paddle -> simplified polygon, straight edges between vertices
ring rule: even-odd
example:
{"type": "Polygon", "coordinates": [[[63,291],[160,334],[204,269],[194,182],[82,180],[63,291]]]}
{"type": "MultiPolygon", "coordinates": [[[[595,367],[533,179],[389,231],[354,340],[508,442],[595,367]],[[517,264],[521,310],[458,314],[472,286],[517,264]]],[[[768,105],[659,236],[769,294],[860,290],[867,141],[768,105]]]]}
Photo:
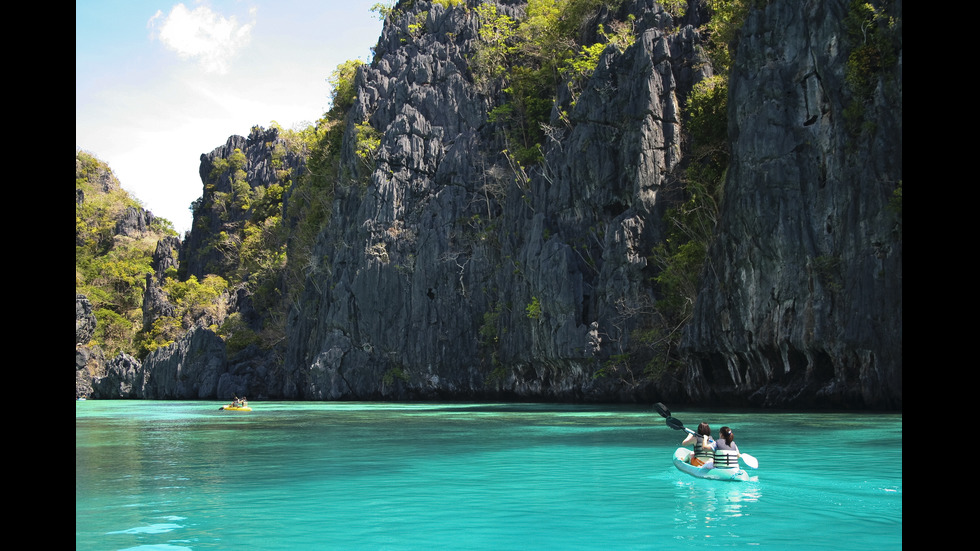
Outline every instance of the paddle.
{"type": "MultiPolygon", "coordinates": [[[[666,418],[666,422],[668,426],[675,430],[683,430],[693,435],[697,436],[696,432],[684,426],[683,422],[672,416],[669,409],[663,403],[656,403],[655,407],[660,415],[666,418]]],[[[752,455],[740,452],[740,456],[741,458],[747,466],[753,469],[758,469],[759,465],[758,460],[752,455]]]]}

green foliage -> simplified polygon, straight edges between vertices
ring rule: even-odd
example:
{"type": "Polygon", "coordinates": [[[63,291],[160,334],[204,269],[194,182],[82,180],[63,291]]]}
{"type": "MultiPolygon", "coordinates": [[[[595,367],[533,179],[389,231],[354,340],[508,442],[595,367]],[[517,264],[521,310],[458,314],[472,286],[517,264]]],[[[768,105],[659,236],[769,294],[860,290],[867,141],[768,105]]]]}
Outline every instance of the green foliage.
{"type": "Polygon", "coordinates": [[[687,129],[690,135],[698,140],[698,146],[711,147],[721,146],[727,143],[728,131],[727,80],[720,76],[713,76],[698,82],[693,88],[688,98],[684,113],[687,121],[687,129]]]}
{"type": "Polygon", "coordinates": [[[447,9],[458,6],[466,6],[466,0],[434,0],[431,2],[435,5],[439,5],[447,9]]]}
{"type": "Polygon", "coordinates": [[[688,0],[659,0],[659,2],[666,12],[676,19],[682,18],[686,13],[688,5],[688,0]]]}
{"type": "Polygon", "coordinates": [[[871,2],[856,0],[852,0],[845,18],[845,26],[850,47],[845,72],[845,81],[853,97],[845,107],[844,120],[850,134],[854,136],[873,129],[872,124],[865,117],[865,106],[873,101],[873,94],[879,82],[888,70],[896,65],[901,41],[900,20],[887,14],[892,6],[893,0],[875,0],[871,2]]]}
{"type": "MultiPolygon", "coordinates": [[[[334,198],[339,185],[348,182],[347,175],[341,173],[340,160],[347,113],[354,103],[356,90],[355,81],[358,69],[363,63],[356,60],[348,60],[341,64],[331,73],[332,99],[331,107],[318,121],[303,132],[304,139],[308,152],[306,171],[293,185],[286,210],[283,214],[283,225],[288,228],[289,234],[284,271],[284,302],[294,303],[303,287],[307,276],[320,270],[322,263],[313,253],[314,244],[321,231],[328,224],[334,198]]],[[[374,153],[380,140],[376,131],[367,124],[358,131],[362,140],[358,148],[358,158],[366,162],[374,153]]]]}
{"type": "Polygon", "coordinates": [[[152,258],[158,240],[165,236],[176,235],[170,222],[160,218],[142,236],[132,237],[115,234],[117,220],[130,208],[141,208],[140,204],[119,186],[106,163],[87,153],[76,151],[76,191],[85,199],[76,205],[76,293],[85,295],[92,304],[96,322],[96,332],[90,344],[100,346],[109,355],[123,352],[132,354],[136,352],[135,338],[142,327],[142,303],[146,282],[146,274],[152,273],[152,258]],[[105,182],[116,182],[106,189],[105,182]]]}
{"type": "Polygon", "coordinates": [[[528,318],[533,320],[537,320],[541,319],[542,315],[542,310],[540,301],[537,296],[533,296],[531,302],[526,306],[525,311],[528,318]]]}
{"type": "Polygon", "coordinates": [[[514,51],[513,41],[516,31],[517,23],[507,15],[498,13],[496,6],[491,3],[485,3],[480,5],[474,10],[480,24],[478,32],[479,41],[470,64],[476,83],[485,90],[489,90],[490,86],[497,81],[502,79],[509,67],[509,59],[514,51]]]}
{"type": "Polygon", "coordinates": [[[499,126],[513,158],[523,165],[534,165],[542,160],[541,146],[544,140],[544,127],[550,119],[559,87],[567,80],[574,96],[591,75],[602,52],[611,44],[621,52],[634,41],[632,19],[611,25],[611,31],[602,30],[603,41],[595,44],[585,44],[578,42],[588,24],[602,8],[616,10],[623,0],[530,0],[527,5],[525,17],[518,21],[498,12],[494,4],[488,3],[475,8],[480,25],[478,32],[479,39],[471,64],[475,82],[488,97],[496,98],[499,91],[503,93],[503,100],[489,113],[489,120],[499,126]]]}
{"type": "Polygon", "coordinates": [[[201,282],[194,275],[183,282],[167,277],[164,282],[163,290],[171,304],[176,308],[173,316],[163,316],[154,321],[153,326],[142,330],[137,341],[137,357],[144,358],[151,352],[159,348],[167,346],[177,340],[191,327],[200,322],[204,322],[213,330],[218,330],[217,324],[226,317],[226,296],[229,286],[225,279],[216,275],[209,275],[201,282]]]}
{"type": "Polygon", "coordinates": [[[562,74],[569,80],[569,84],[573,91],[573,96],[577,96],[579,91],[584,83],[593,73],[598,63],[600,57],[608,45],[598,42],[591,45],[581,46],[577,54],[572,57],[567,61],[562,69],[562,74]]]}
{"type": "Polygon", "coordinates": [[[397,380],[405,382],[409,382],[410,378],[401,367],[394,367],[385,371],[382,377],[382,382],[386,385],[391,385],[397,380]]]}
{"type": "Polygon", "coordinates": [[[94,312],[97,320],[97,324],[94,339],[96,343],[100,343],[108,354],[113,355],[123,352],[127,352],[125,345],[132,340],[134,333],[134,322],[116,311],[106,308],[101,308],[94,312]]]}
{"type": "Polygon", "coordinates": [[[353,104],[356,98],[356,89],[355,80],[357,71],[364,62],[357,60],[348,60],[338,65],[327,80],[331,87],[331,107],[328,113],[332,118],[341,118],[350,108],[353,104]]]}
{"type": "Polygon", "coordinates": [[[179,311],[190,312],[207,310],[213,307],[221,296],[229,289],[228,281],[220,276],[211,274],[205,277],[203,281],[199,281],[197,277],[193,275],[183,282],[172,279],[166,279],[163,288],[171,303],[177,306],[179,311]]]}
{"type": "Polygon", "coordinates": [[[659,287],[661,297],[658,303],[658,308],[665,321],[676,326],[685,323],[690,319],[697,293],[700,273],[705,261],[706,250],[704,241],[694,240],[676,244],[669,240],[656,246],[652,257],[661,271],[654,279],[659,287]]]}
{"type": "Polygon", "coordinates": [[[501,315],[502,309],[500,304],[496,303],[493,308],[484,313],[481,325],[478,329],[478,341],[480,346],[486,349],[489,353],[490,368],[493,370],[487,379],[488,383],[494,380],[499,380],[497,376],[503,376],[504,371],[496,371],[502,369],[499,358],[501,341],[501,334],[505,332],[505,328],[501,327],[501,315]]]}
{"type": "Polygon", "coordinates": [[[716,74],[726,74],[732,62],[732,53],[737,41],[737,34],[744,22],[751,8],[763,5],[769,0],[705,0],[710,12],[709,20],[703,29],[706,33],[708,38],[708,53],[716,74]]]}
{"type": "Polygon", "coordinates": [[[614,47],[621,53],[634,43],[636,39],[635,32],[635,16],[630,13],[625,21],[612,22],[608,31],[603,25],[599,25],[599,34],[606,40],[608,44],[614,47]]]}
{"type": "Polygon", "coordinates": [[[152,327],[141,332],[138,338],[138,347],[136,355],[138,358],[145,359],[148,354],[160,348],[168,346],[174,342],[186,331],[177,317],[165,316],[154,321],[152,327]]]}
{"type": "Polygon", "coordinates": [[[397,12],[394,8],[396,1],[392,0],[391,2],[385,3],[378,2],[372,5],[369,11],[373,13],[376,13],[379,20],[384,21],[391,15],[397,12]]]}
{"type": "Polygon", "coordinates": [[[416,39],[426,32],[425,24],[428,15],[428,11],[421,11],[416,13],[412,17],[412,22],[408,24],[408,31],[410,36],[416,39]]]}
{"type": "MultiPolygon", "coordinates": [[[[720,74],[697,83],[688,96],[684,111],[685,130],[690,139],[689,163],[681,176],[682,196],[666,213],[667,238],[653,249],[649,262],[658,270],[653,279],[657,290],[656,318],[643,329],[633,333],[634,342],[650,355],[643,372],[652,376],[666,372],[679,365],[680,359],[677,355],[683,328],[692,317],[701,277],[706,265],[708,248],[713,240],[724,189],[723,185],[729,162],[727,118],[728,109],[727,98],[728,91],[727,66],[722,66],[720,74]]],[[[722,14],[712,31],[715,41],[712,46],[717,49],[711,57],[727,60],[729,42],[748,9],[747,2],[728,2],[712,0],[709,5],[722,14]]]]}
{"type": "Polygon", "coordinates": [[[381,133],[368,123],[363,123],[355,126],[356,134],[356,144],[355,153],[369,171],[373,170],[375,162],[375,154],[381,143],[381,133]]]}
{"type": "Polygon", "coordinates": [[[245,224],[244,234],[239,251],[240,261],[240,278],[244,279],[248,276],[260,280],[275,277],[285,265],[286,258],[285,237],[281,222],[281,216],[276,215],[265,219],[259,224],[245,224]]]}
{"type": "Polygon", "coordinates": [[[500,306],[498,303],[495,308],[484,313],[482,324],[478,330],[479,339],[481,346],[491,346],[495,347],[499,343],[500,337],[499,330],[500,306]]]}
{"type": "Polygon", "coordinates": [[[261,337],[253,330],[248,325],[242,318],[240,313],[236,312],[229,315],[221,325],[217,332],[225,341],[227,351],[229,355],[234,354],[242,350],[251,345],[261,346],[262,342],[261,337]]]}

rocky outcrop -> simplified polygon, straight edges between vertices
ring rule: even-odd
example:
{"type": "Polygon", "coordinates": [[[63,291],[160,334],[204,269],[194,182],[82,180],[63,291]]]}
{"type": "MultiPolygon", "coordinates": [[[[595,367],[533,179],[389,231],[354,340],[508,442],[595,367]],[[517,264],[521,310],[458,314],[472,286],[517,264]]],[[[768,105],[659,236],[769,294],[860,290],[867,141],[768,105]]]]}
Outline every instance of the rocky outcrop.
{"type": "Polygon", "coordinates": [[[187,235],[180,249],[180,273],[182,280],[192,276],[202,279],[209,274],[230,274],[237,268],[240,261],[237,254],[245,222],[254,214],[248,207],[251,198],[243,197],[244,193],[252,196],[277,184],[288,188],[288,179],[295,178],[305,165],[305,156],[292,151],[280,136],[277,128],[253,127],[248,137],[235,135],[228,138],[226,143],[201,156],[200,176],[205,188],[202,197],[193,203],[194,227],[187,235]]]}
{"type": "Polygon", "coordinates": [[[99,349],[78,348],[76,352],[76,397],[84,396],[96,399],[210,399],[229,400],[236,396],[249,396],[255,399],[275,399],[283,396],[280,375],[266,353],[253,345],[227,360],[224,342],[210,330],[198,327],[188,332],[182,339],[153,353],[143,362],[127,354],[120,354],[107,362],[99,349]],[[98,365],[99,376],[86,375],[86,366],[98,365]]]}
{"type": "Polygon", "coordinates": [[[91,397],[98,399],[126,399],[140,397],[144,381],[144,372],[141,364],[137,359],[127,354],[121,354],[106,363],[103,376],[94,378],[92,382],[91,397]]]}
{"type": "MultiPolygon", "coordinates": [[[[902,408],[902,244],[900,216],[888,205],[902,179],[902,64],[900,27],[894,61],[874,76],[874,91],[870,98],[857,98],[845,82],[849,54],[861,37],[848,36],[845,23],[851,3],[841,0],[805,3],[777,0],[751,13],[741,33],[730,83],[729,114],[732,160],[726,183],[722,218],[686,342],[691,361],[687,376],[693,401],[764,406],[902,408]],[[864,104],[859,135],[847,126],[847,108],[853,101],[864,104]]],[[[890,5],[900,24],[901,0],[890,5]]]]}
{"type": "Polygon", "coordinates": [[[86,397],[92,394],[92,374],[97,372],[104,360],[101,349],[97,347],[89,347],[88,343],[92,340],[97,326],[97,321],[92,309],[91,301],[84,295],[76,293],[76,385],[75,398],[86,397]]]}
{"type": "MultiPolygon", "coordinates": [[[[83,177],[92,182],[97,193],[107,193],[121,189],[120,181],[107,166],[103,164],[92,163],[88,161],[88,156],[81,156],[76,153],[76,179],[83,177]]],[[[82,203],[85,199],[84,194],[76,187],[76,203],[82,203]]]]}
{"type": "Polygon", "coordinates": [[[93,337],[96,327],[96,318],[93,313],[91,303],[85,295],[76,294],[76,345],[88,343],[93,337]]]}
{"type": "Polygon", "coordinates": [[[221,377],[227,370],[225,345],[221,338],[209,329],[194,327],[183,338],[171,345],[152,351],[135,374],[136,381],[144,381],[142,386],[138,391],[134,391],[135,397],[150,399],[217,399],[218,383],[221,377]]]}
{"type": "Polygon", "coordinates": [[[137,207],[129,207],[116,222],[115,234],[130,237],[140,237],[149,230],[155,219],[151,212],[137,207]]]}
{"type": "Polygon", "coordinates": [[[170,303],[162,287],[168,270],[173,274],[175,274],[179,264],[178,260],[181,242],[175,235],[159,240],[155,249],[151,266],[154,272],[146,274],[146,288],[144,292],[142,309],[143,315],[143,327],[147,328],[152,327],[154,322],[158,319],[175,315],[176,307],[170,303]]]}
{"type": "Polygon", "coordinates": [[[88,397],[93,395],[93,380],[96,375],[101,372],[105,363],[105,358],[101,348],[97,346],[90,347],[76,344],[76,383],[75,398],[88,397]]]}

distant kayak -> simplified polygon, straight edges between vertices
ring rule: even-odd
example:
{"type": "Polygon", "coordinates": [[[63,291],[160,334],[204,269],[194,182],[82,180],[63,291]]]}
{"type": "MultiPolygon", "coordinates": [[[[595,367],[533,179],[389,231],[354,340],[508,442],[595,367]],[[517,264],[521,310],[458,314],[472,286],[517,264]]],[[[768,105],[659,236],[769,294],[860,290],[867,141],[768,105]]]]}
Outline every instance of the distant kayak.
{"type": "Polygon", "coordinates": [[[243,406],[245,407],[239,406],[227,405],[219,408],[219,410],[240,411],[248,411],[248,412],[252,411],[252,408],[248,406],[243,406]]]}
{"type": "Polygon", "coordinates": [[[682,447],[674,451],[673,460],[675,467],[685,473],[698,478],[718,480],[748,481],[750,477],[746,471],[740,468],[711,468],[704,466],[695,466],[690,463],[691,458],[694,452],[690,449],[682,447]]]}

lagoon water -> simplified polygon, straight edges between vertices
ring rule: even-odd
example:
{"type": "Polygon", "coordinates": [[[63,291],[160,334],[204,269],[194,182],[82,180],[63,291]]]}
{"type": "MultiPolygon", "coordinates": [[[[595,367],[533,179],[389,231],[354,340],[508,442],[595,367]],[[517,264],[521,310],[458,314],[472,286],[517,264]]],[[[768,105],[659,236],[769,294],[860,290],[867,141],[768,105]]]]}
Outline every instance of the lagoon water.
{"type": "Polygon", "coordinates": [[[754,455],[761,465],[748,483],[694,479],[672,467],[671,456],[685,435],[668,427],[652,407],[611,405],[251,402],[251,413],[219,411],[219,402],[91,401],[76,403],[76,551],[299,550],[654,550],[748,547],[763,549],[855,549],[898,550],[902,548],[902,414],[728,412],[674,409],[673,415],[692,428],[705,419],[716,433],[723,423],[732,427],[742,451],[754,455]]]}

